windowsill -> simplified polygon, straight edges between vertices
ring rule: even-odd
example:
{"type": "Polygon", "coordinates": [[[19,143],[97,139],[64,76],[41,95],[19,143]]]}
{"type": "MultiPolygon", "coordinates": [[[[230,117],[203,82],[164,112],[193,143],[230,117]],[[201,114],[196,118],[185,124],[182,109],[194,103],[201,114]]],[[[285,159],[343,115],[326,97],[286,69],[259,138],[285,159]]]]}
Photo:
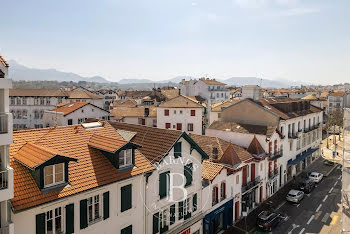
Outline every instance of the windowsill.
{"type": "Polygon", "coordinates": [[[61,190],[70,184],[68,182],[64,182],[62,183],[57,184],[42,188],[41,191],[42,194],[45,194],[56,191],[61,190]]]}
{"type": "Polygon", "coordinates": [[[102,216],[100,216],[100,217],[96,219],[89,222],[88,221],[88,226],[90,226],[102,220],[102,216]]]}
{"type": "Polygon", "coordinates": [[[121,172],[123,172],[131,170],[135,167],[134,166],[132,163],[131,165],[123,166],[124,167],[119,167],[118,171],[121,172]]]}

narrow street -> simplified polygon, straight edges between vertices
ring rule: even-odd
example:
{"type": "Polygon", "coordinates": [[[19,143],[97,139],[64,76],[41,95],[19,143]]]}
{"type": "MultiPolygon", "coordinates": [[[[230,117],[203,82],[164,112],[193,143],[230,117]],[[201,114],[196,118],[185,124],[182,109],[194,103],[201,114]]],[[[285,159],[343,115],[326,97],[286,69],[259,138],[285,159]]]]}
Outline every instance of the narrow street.
{"type": "Polygon", "coordinates": [[[340,233],[341,201],[341,170],[338,166],[329,176],[324,178],[310,194],[306,195],[300,204],[292,204],[286,201],[284,204],[278,211],[286,215],[286,219],[279,224],[273,231],[273,233],[286,233],[290,234],[299,233],[299,234],[306,233],[340,233]]]}

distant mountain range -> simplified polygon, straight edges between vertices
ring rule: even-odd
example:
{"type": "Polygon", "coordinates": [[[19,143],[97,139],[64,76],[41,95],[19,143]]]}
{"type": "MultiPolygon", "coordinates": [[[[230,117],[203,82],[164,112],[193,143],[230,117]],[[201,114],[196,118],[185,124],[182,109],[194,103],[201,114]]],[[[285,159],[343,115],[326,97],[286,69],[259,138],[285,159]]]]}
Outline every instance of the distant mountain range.
{"type": "MultiPolygon", "coordinates": [[[[72,81],[76,82],[81,81],[101,83],[111,83],[108,80],[100,76],[88,77],[84,77],[77,74],[59,71],[55,69],[43,69],[29,68],[23,65],[19,64],[13,60],[9,60],[10,68],[10,75],[13,80],[17,81],[21,80],[32,81],[36,80],[43,81],[72,81]]],[[[308,85],[304,82],[295,82],[287,80],[277,80],[263,79],[255,77],[234,77],[227,79],[216,79],[228,85],[242,86],[245,85],[261,85],[262,87],[277,88],[286,88],[291,86],[308,85]]],[[[194,77],[186,76],[178,76],[171,79],[166,80],[156,81],[148,79],[121,79],[118,83],[122,86],[126,86],[129,84],[166,84],[164,83],[173,84],[177,84],[183,79],[189,80],[191,79],[195,79],[194,77]]]]}

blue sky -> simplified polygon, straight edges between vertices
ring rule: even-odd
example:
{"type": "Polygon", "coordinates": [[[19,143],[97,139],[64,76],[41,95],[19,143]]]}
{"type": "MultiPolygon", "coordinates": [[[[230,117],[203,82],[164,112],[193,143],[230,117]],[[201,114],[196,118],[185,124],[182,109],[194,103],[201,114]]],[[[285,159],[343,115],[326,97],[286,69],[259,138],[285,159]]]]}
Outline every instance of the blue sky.
{"type": "Polygon", "coordinates": [[[117,81],[123,78],[143,78],[157,80],[169,79],[181,75],[200,77],[205,75],[221,79],[237,76],[256,76],[271,79],[283,79],[321,83],[350,82],[350,36],[349,17],[350,1],[346,0],[204,0],[62,0],[12,0],[2,2],[2,15],[0,43],[0,53],[7,59],[13,59],[27,66],[39,68],[53,68],[86,76],[100,75],[112,81],[117,81]]]}

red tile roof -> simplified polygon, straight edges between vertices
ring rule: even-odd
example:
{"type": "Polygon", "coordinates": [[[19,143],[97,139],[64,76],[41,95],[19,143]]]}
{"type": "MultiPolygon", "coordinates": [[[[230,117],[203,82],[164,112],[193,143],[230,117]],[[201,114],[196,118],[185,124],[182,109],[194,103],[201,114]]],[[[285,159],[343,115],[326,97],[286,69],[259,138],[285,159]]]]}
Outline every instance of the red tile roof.
{"type": "Polygon", "coordinates": [[[265,153],[265,151],[256,137],[257,136],[254,136],[250,144],[247,149],[247,151],[251,153],[251,154],[260,155],[264,153],[265,153]]]}
{"type": "MultiPolygon", "coordinates": [[[[132,170],[122,172],[118,171],[102,153],[97,149],[89,147],[88,143],[91,137],[96,134],[113,138],[120,139],[120,136],[112,126],[105,122],[104,127],[87,130],[80,125],[63,126],[61,127],[15,131],[13,134],[14,143],[10,147],[10,152],[11,166],[14,170],[14,197],[11,201],[13,208],[15,212],[19,211],[79,193],[94,188],[112,183],[153,170],[154,168],[139,150],[135,150],[135,166],[132,170]],[[27,167],[16,161],[12,160],[20,149],[29,142],[45,148],[44,152],[49,155],[56,151],[66,156],[78,159],[78,161],[69,163],[69,180],[70,186],[67,186],[61,190],[42,194],[35,182],[27,167]]],[[[25,157],[32,157],[28,155],[25,157]]]]}
{"type": "Polygon", "coordinates": [[[224,165],[217,163],[211,162],[207,160],[204,160],[202,164],[202,178],[208,180],[212,181],[225,167],[224,165]]]}
{"type": "Polygon", "coordinates": [[[88,102],[73,102],[71,103],[67,103],[55,109],[49,110],[52,112],[59,112],[65,114],[63,115],[67,115],[89,104],[88,102]]]}
{"type": "Polygon", "coordinates": [[[104,136],[106,135],[93,134],[88,142],[89,146],[91,146],[95,148],[104,150],[110,152],[114,152],[129,142],[123,139],[120,135],[112,137],[104,136]]]}
{"type": "Polygon", "coordinates": [[[9,65],[5,59],[1,56],[0,57],[0,62],[3,66],[8,67],[9,67],[9,65]]]}

